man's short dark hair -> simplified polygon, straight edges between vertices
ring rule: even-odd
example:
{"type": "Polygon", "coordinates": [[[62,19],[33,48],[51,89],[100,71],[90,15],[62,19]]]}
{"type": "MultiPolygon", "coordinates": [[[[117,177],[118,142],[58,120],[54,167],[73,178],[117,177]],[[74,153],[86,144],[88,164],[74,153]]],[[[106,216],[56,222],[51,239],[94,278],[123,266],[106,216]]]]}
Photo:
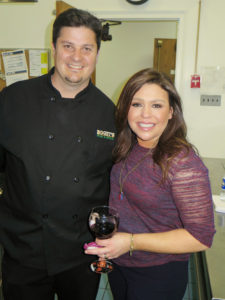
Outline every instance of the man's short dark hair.
{"type": "Polygon", "coordinates": [[[61,30],[64,27],[79,27],[83,26],[88,28],[94,32],[96,37],[97,48],[99,51],[101,42],[102,26],[101,21],[96,17],[90,13],[86,11],[74,8],[71,8],[61,13],[56,19],[53,25],[53,42],[54,46],[55,46],[61,30]]]}

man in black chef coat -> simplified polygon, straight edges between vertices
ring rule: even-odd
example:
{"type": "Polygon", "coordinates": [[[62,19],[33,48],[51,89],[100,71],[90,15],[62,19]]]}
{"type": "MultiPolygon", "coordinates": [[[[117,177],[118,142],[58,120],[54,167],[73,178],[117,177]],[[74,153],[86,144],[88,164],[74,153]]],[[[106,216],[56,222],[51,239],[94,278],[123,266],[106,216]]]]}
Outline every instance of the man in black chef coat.
{"type": "Polygon", "coordinates": [[[4,89],[0,94],[0,171],[5,177],[4,191],[0,201],[0,241],[4,249],[2,267],[4,300],[53,300],[55,292],[60,300],[95,300],[100,276],[90,271],[89,264],[94,258],[83,254],[83,244],[92,239],[88,228],[87,219],[92,207],[107,203],[109,192],[109,174],[112,162],[111,155],[115,137],[114,114],[114,104],[97,88],[92,84],[90,78],[95,68],[101,40],[101,22],[88,12],[76,9],[70,9],[57,16],[53,26],[53,50],[55,66],[48,74],[37,78],[15,83],[4,89]]]}

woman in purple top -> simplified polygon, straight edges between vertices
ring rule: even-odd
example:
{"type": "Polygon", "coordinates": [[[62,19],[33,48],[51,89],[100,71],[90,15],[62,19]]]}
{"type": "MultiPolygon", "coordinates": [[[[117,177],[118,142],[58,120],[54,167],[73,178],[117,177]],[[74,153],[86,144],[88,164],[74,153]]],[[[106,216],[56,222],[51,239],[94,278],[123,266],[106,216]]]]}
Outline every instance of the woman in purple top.
{"type": "Polygon", "coordinates": [[[188,275],[188,260],[191,253],[205,250],[211,246],[215,231],[214,224],[212,198],[207,169],[199,157],[194,148],[186,139],[186,126],[183,117],[180,97],[170,79],[164,74],[148,69],[144,69],[133,75],[126,84],[118,100],[116,118],[118,130],[118,137],[116,146],[114,150],[115,164],[111,173],[111,186],[110,205],[118,209],[120,217],[120,221],[117,233],[112,238],[105,240],[95,240],[102,248],[86,250],[86,254],[96,254],[101,258],[106,257],[114,261],[114,270],[109,275],[109,280],[113,295],[115,300],[182,300],[186,288],[188,275]]]}

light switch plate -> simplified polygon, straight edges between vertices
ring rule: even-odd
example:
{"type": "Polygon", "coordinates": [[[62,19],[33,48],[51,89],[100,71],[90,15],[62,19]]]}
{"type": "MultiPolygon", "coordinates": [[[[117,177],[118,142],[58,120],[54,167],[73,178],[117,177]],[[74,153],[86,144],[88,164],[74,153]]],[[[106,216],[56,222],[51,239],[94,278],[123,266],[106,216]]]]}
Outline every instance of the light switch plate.
{"type": "Polygon", "coordinates": [[[221,106],[221,95],[201,95],[200,100],[200,105],[203,106],[221,106]]]}

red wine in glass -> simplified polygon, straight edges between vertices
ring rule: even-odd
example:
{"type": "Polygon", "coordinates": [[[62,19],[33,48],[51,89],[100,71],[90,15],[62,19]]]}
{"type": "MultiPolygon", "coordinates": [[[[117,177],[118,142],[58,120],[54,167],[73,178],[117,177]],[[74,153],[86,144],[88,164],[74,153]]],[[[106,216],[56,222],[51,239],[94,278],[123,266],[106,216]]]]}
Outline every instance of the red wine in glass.
{"type": "MultiPolygon", "coordinates": [[[[99,239],[106,239],[111,238],[116,231],[118,226],[119,219],[119,215],[116,209],[109,206],[98,206],[93,208],[90,214],[89,219],[89,226],[93,234],[99,239]]],[[[95,261],[91,264],[91,268],[93,272],[100,273],[108,273],[113,270],[112,262],[109,261],[104,259],[105,260],[99,260],[95,261]]]]}

